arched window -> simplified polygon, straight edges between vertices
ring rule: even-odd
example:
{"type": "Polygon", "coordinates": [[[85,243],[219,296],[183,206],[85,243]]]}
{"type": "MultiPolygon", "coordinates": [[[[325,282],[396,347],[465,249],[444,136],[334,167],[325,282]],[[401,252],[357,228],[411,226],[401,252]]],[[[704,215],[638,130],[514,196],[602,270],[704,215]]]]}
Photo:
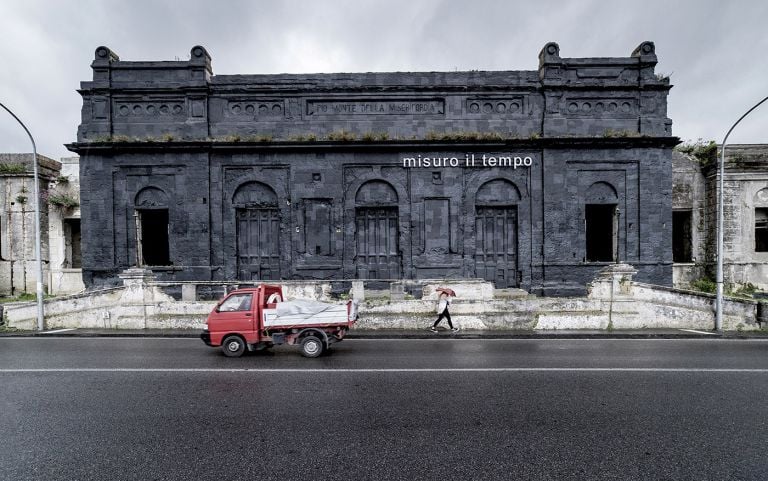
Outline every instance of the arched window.
{"type": "Polygon", "coordinates": [[[278,203],[275,191],[269,186],[260,182],[252,181],[240,185],[236,190],[233,196],[232,203],[237,207],[246,208],[250,207],[259,208],[276,208],[278,203]]]}
{"type": "Polygon", "coordinates": [[[137,209],[168,209],[168,199],[166,194],[162,189],[154,187],[146,187],[137,193],[134,204],[137,209]]]}
{"type": "Polygon", "coordinates": [[[515,205],[520,199],[520,194],[515,184],[508,180],[504,179],[496,179],[484,183],[478,190],[476,196],[476,205],[515,205]]]}
{"type": "Polygon", "coordinates": [[[768,187],[759,190],[755,195],[754,200],[755,209],[754,213],[755,223],[754,231],[755,239],[755,252],[768,252],[768,187]]]}
{"type": "Polygon", "coordinates": [[[356,194],[355,199],[355,204],[359,206],[377,206],[379,205],[394,206],[398,205],[398,196],[396,191],[392,185],[387,182],[379,180],[372,180],[361,185],[356,194]]]}

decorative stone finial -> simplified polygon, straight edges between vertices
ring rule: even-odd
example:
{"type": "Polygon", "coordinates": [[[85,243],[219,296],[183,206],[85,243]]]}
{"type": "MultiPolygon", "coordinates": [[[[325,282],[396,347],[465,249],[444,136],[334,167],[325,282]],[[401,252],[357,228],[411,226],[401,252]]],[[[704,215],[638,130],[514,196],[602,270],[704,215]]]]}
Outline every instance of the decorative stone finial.
{"type": "Polygon", "coordinates": [[[95,60],[99,60],[111,62],[120,60],[118,55],[111,50],[107,47],[103,46],[99,46],[95,51],[95,60]]]}
{"type": "Polygon", "coordinates": [[[542,49],[539,54],[539,68],[541,69],[545,64],[552,63],[558,63],[561,61],[560,56],[560,52],[559,45],[554,42],[548,42],[542,49]]]}
{"type": "Polygon", "coordinates": [[[655,56],[655,46],[653,42],[649,41],[645,41],[640,44],[632,53],[632,57],[636,57],[647,56],[651,55],[655,56]]]}
{"type": "Polygon", "coordinates": [[[191,59],[194,61],[206,61],[210,62],[211,57],[207,51],[204,47],[197,45],[199,46],[194,46],[191,50],[191,59]]]}
{"type": "Polygon", "coordinates": [[[559,58],[559,45],[554,42],[550,42],[546,44],[542,50],[546,55],[553,56],[558,56],[559,58]]]}
{"type": "Polygon", "coordinates": [[[205,48],[199,45],[192,47],[190,54],[190,59],[189,63],[192,67],[192,72],[193,78],[204,80],[202,79],[208,80],[212,74],[211,57],[205,48]]]}

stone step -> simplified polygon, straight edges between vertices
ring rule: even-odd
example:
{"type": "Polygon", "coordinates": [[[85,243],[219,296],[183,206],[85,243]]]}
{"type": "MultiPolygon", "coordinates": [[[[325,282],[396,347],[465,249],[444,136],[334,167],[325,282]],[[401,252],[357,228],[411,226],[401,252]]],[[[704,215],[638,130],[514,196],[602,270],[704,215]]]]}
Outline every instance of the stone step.
{"type": "Polygon", "coordinates": [[[519,298],[534,297],[526,291],[522,289],[516,288],[507,288],[503,289],[494,289],[493,293],[494,299],[502,299],[519,298]]]}

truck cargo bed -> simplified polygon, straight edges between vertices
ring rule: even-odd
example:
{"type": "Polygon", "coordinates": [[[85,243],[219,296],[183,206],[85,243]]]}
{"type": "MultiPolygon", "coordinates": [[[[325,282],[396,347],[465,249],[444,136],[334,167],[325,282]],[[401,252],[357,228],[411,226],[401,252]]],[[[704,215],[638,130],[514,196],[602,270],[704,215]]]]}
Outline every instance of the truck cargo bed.
{"type": "Polygon", "coordinates": [[[320,326],[335,325],[345,325],[349,323],[348,314],[348,306],[344,305],[325,303],[317,301],[301,300],[293,300],[277,303],[274,308],[266,308],[263,312],[263,325],[265,329],[280,327],[320,326]]]}

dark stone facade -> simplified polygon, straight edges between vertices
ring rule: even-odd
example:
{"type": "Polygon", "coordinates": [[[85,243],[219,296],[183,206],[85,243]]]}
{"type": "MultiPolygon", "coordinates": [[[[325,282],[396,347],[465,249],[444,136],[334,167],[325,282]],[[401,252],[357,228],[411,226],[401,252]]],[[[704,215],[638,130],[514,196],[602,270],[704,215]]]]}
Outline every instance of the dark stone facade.
{"type": "Polygon", "coordinates": [[[627,58],[560,58],[558,44],[548,43],[540,53],[538,71],[212,75],[210,56],[203,47],[193,47],[190,61],[126,62],[104,47],[96,49],[93,81],[83,82],[80,91],[84,101],[77,141],[67,147],[81,155],[81,202],[84,281],[90,286],[114,283],[117,273],[152,256],[167,257],[167,265],[151,267],[161,278],[171,280],[487,278],[501,287],[519,287],[542,295],[580,294],[599,268],[614,259],[636,265],[638,280],[670,286],[672,279],[671,216],[671,151],[676,142],[665,109],[670,80],[657,77],[654,44],[645,41],[627,58]],[[404,167],[404,159],[454,158],[458,167],[404,167]],[[520,166],[481,166],[483,156],[519,158],[520,166]],[[165,252],[147,254],[155,241],[168,244],[165,252]],[[473,153],[478,161],[470,168],[465,161],[473,153]]]}

